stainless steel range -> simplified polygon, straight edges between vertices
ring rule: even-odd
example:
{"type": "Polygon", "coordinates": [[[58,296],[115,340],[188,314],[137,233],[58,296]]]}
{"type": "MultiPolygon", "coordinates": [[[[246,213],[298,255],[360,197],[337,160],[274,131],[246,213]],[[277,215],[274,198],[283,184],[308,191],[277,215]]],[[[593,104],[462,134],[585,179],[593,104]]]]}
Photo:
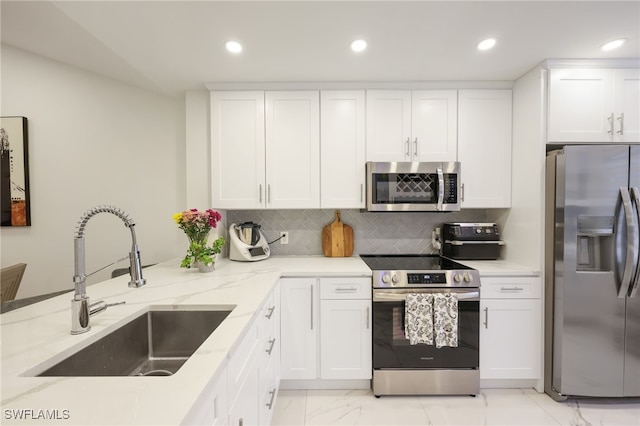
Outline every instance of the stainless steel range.
{"type": "Polygon", "coordinates": [[[446,258],[436,255],[360,255],[373,272],[373,373],[372,388],[375,396],[394,395],[479,394],[480,385],[479,361],[480,279],[478,271],[446,258]]]}

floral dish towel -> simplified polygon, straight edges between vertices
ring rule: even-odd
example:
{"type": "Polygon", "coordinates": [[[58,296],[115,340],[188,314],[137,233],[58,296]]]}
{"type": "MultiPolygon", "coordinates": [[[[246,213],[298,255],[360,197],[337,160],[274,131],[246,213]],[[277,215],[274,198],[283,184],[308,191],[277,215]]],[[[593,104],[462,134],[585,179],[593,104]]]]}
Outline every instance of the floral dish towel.
{"type": "Polygon", "coordinates": [[[458,299],[456,294],[452,293],[446,293],[444,294],[435,294],[433,300],[433,307],[435,342],[436,348],[446,347],[458,347],[458,299]]]}
{"type": "Polygon", "coordinates": [[[406,294],[405,311],[405,337],[409,340],[411,345],[424,344],[433,345],[434,326],[433,321],[433,307],[434,295],[425,293],[411,293],[406,294]]]}

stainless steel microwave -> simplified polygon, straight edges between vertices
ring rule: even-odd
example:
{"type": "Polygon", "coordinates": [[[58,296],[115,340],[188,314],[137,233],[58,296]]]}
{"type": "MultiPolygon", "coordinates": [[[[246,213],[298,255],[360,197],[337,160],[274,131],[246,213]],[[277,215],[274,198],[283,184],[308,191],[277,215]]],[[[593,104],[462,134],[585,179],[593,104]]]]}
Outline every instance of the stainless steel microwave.
{"type": "Polygon", "coordinates": [[[459,211],[461,207],[461,166],[459,162],[366,162],[367,200],[367,211],[431,211],[436,212],[459,211]]]}

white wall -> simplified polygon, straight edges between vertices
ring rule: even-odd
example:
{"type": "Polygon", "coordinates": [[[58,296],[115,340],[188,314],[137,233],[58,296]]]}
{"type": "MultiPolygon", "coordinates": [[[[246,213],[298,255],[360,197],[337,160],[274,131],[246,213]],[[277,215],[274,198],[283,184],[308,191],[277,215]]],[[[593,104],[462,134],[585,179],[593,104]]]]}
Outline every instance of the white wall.
{"type": "MultiPolygon", "coordinates": [[[[171,221],[171,215],[185,208],[185,115],[184,102],[139,89],[37,56],[2,44],[1,83],[1,116],[24,116],[28,118],[32,227],[0,228],[2,267],[24,261],[28,266],[17,297],[22,298],[73,287],[73,240],[76,223],[85,211],[99,204],[112,204],[126,211],[136,222],[135,228],[143,264],[153,263],[180,256],[185,246],[184,236],[171,221]]],[[[87,272],[91,272],[127,254],[130,247],[130,232],[117,217],[107,214],[100,214],[89,221],[85,235],[87,272]]],[[[111,268],[88,279],[89,283],[99,282],[109,277],[111,268]]],[[[129,263],[123,262],[115,267],[126,267],[129,263]]]]}
{"type": "Polygon", "coordinates": [[[513,89],[513,132],[512,155],[512,206],[508,213],[502,232],[507,239],[504,256],[506,260],[532,267],[541,271],[543,270],[544,230],[544,191],[545,169],[545,139],[544,132],[546,124],[545,111],[545,92],[544,69],[538,66],[515,82],[513,89]]]}

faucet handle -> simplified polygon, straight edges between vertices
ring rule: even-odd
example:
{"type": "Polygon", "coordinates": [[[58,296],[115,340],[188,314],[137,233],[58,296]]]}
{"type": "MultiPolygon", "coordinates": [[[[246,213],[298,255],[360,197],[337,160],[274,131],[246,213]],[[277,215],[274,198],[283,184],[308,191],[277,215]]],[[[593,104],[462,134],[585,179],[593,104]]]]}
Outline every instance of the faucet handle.
{"type": "Polygon", "coordinates": [[[108,307],[118,305],[124,304],[127,302],[123,301],[114,303],[107,304],[107,303],[103,301],[99,301],[89,305],[89,316],[93,316],[94,315],[102,312],[106,310],[108,307]]]}

